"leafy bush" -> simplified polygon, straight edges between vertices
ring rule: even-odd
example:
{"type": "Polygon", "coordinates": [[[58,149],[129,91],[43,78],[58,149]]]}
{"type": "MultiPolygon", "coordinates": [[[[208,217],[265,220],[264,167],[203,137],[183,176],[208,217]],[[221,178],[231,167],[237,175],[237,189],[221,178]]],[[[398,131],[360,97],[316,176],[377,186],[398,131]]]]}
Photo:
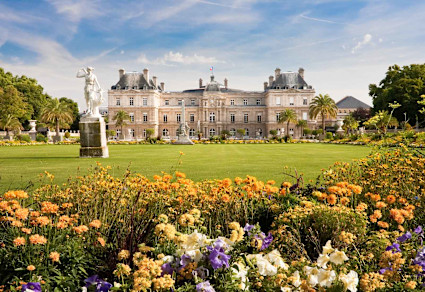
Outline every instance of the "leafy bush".
{"type": "Polygon", "coordinates": [[[42,134],[38,133],[36,136],[36,141],[39,142],[47,142],[48,140],[48,138],[42,134]]]}
{"type": "Polygon", "coordinates": [[[67,139],[69,139],[71,135],[70,134],[69,132],[65,132],[64,137],[67,139]]]}
{"type": "Polygon", "coordinates": [[[332,140],[333,139],[333,135],[332,132],[326,132],[325,138],[329,140],[332,140]]]}
{"type": "Polygon", "coordinates": [[[14,140],[19,141],[21,141],[29,143],[31,142],[30,136],[28,135],[19,134],[14,136],[14,140]]]}

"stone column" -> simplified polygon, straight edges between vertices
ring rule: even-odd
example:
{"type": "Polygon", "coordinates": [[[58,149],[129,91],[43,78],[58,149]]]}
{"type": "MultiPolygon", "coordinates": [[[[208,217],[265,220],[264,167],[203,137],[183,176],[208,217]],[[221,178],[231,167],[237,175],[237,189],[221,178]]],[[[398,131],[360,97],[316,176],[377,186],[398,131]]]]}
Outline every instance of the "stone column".
{"type": "Polygon", "coordinates": [[[79,125],[80,131],[80,158],[98,157],[105,158],[109,157],[109,155],[106,138],[106,126],[103,117],[87,116],[83,116],[80,121],[79,125]]]}

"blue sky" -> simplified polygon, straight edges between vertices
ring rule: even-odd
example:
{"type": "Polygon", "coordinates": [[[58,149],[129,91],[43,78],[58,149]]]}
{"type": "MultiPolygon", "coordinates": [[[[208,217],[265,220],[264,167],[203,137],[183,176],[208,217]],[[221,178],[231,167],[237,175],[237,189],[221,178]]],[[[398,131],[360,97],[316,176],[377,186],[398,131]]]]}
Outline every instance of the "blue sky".
{"type": "Polygon", "coordinates": [[[216,80],[229,79],[229,87],[248,90],[262,90],[263,84],[278,66],[284,71],[296,71],[300,67],[305,68],[305,80],[314,87],[317,93],[327,93],[337,101],[347,95],[352,95],[371,105],[371,99],[368,95],[368,84],[378,82],[383,78],[388,67],[394,64],[405,65],[425,62],[425,0],[361,0],[357,1],[341,0],[147,0],[132,1],[80,0],[51,0],[41,1],[7,0],[0,3],[0,66],[15,74],[23,74],[36,78],[49,94],[57,97],[68,96],[83,105],[83,80],[75,78],[77,70],[84,66],[93,66],[103,89],[107,89],[118,81],[118,69],[123,68],[127,71],[142,71],[145,67],[149,68],[151,76],[157,75],[159,82],[165,82],[166,90],[177,91],[197,87],[199,78],[209,80],[209,67],[214,65],[216,80]]]}

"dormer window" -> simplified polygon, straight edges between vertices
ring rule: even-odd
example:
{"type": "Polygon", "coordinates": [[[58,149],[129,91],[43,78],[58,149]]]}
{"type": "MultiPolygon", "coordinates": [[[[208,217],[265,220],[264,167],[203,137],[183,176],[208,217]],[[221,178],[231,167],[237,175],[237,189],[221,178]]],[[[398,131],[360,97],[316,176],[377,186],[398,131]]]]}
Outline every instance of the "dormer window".
{"type": "Polygon", "coordinates": [[[178,100],[178,105],[181,106],[182,104],[182,100],[178,100]]]}
{"type": "Polygon", "coordinates": [[[276,89],[281,89],[280,86],[277,86],[276,89]]]}
{"type": "Polygon", "coordinates": [[[133,86],[133,89],[136,90],[139,88],[137,86],[133,86]]]}
{"type": "Polygon", "coordinates": [[[118,90],[120,90],[121,86],[120,88],[120,85],[117,85],[116,88],[118,90]]]}

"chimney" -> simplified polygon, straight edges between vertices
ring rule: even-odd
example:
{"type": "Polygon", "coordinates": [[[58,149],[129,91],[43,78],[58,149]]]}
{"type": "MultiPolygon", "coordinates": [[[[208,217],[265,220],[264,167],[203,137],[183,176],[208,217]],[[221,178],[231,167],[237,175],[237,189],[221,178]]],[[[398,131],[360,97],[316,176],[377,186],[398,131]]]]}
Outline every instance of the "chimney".
{"type": "Polygon", "coordinates": [[[153,82],[155,87],[157,87],[157,77],[155,76],[153,76],[152,79],[153,82]]]}
{"type": "Polygon", "coordinates": [[[224,85],[227,90],[228,87],[228,80],[226,77],[224,80],[224,85]]]}
{"type": "Polygon", "coordinates": [[[199,80],[199,88],[202,88],[203,84],[203,81],[201,77],[199,80]]]}
{"type": "Polygon", "coordinates": [[[298,71],[299,75],[303,78],[304,78],[304,69],[300,67],[298,71]]]}
{"type": "Polygon", "coordinates": [[[125,70],[123,69],[119,69],[119,79],[121,79],[124,74],[125,76],[125,70]]]}
{"type": "Polygon", "coordinates": [[[264,89],[266,92],[268,85],[268,83],[266,82],[264,82],[264,89]]]}
{"type": "Polygon", "coordinates": [[[149,83],[149,71],[146,67],[144,70],[143,68],[143,75],[146,81],[149,83]]]}
{"type": "Polygon", "coordinates": [[[277,79],[280,74],[281,70],[280,68],[276,68],[275,71],[275,78],[277,79]]]}
{"type": "Polygon", "coordinates": [[[274,79],[274,77],[273,76],[269,76],[269,83],[271,87],[274,79]]]}
{"type": "Polygon", "coordinates": [[[160,83],[162,91],[164,91],[165,86],[164,88],[165,85],[164,82],[162,82],[160,83]]]}

